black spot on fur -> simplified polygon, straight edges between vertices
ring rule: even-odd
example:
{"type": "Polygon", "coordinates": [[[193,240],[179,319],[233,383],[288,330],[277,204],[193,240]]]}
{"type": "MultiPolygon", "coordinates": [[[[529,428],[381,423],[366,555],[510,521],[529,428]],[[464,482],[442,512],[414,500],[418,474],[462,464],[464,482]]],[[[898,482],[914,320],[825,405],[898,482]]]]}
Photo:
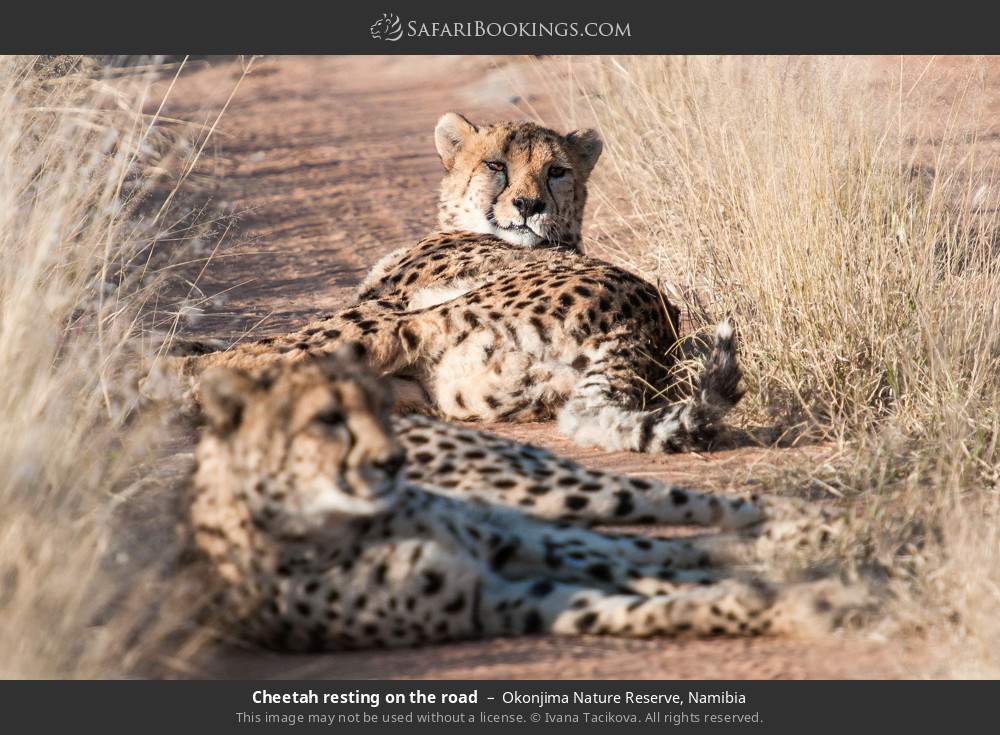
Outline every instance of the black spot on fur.
{"type": "Polygon", "coordinates": [[[651,412],[644,417],[640,425],[640,434],[638,448],[640,452],[646,451],[652,439],[653,433],[653,429],[660,419],[659,413],[651,412]]]}
{"type": "Polygon", "coordinates": [[[465,608],[466,602],[464,594],[460,593],[443,607],[444,611],[449,614],[454,614],[459,612],[465,608]]]}
{"type": "Polygon", "coordinates": [[[543,626],[543,621],[541,615],[535,610],[530,610],[525,615],[523,629],[524,634],[531,635],[542,632],[543,626]]]}
{"type": "Polygon", "coordinates": [[[566,507],[571,510],[580,510],[584,508],[589,504],[589,500],[587,497],[579,495],[570,495],[566,497],[565,504],[566,507]]]}
{"type": "Polygon", "coordinates": [[[598,617],[597,613],[592,611],[583,614],[576,619],[575,623],[575,627],[578,632],[583,633],[589,631],[597,621],[598,617]]]}
{"type": "Polygon", "coordinates": [[[408,327],[405,326],[400,329],[400,334],[404,341],[408,349],[413,350],[418,346],[419,341],[416,334],[408,327]]]}
{"type": "Polygon", "coordinates": [[[607,582],[611,581],[611,569],[607,564],[597,563],[598,564],[593,564],[587,567],[587,572],[596,579],[607,582]]]}
{"type": "Polygon", "coordinates": [[[551,339],[542,321],[536,316],[532,316],[529,320],[529,323],[535,328],[540,340],[547,345],[551,340],[551,339]]]}
{"type": "Polygon", "coordinates": [[[554,583],[549,580],[541,580],[533,585],[529,590],[529,594],[534,597],[539,598],[545,597],[554,590],[554,583]]]}
{"type": "Polygon", "coordinates": [[[627,491],[619,491],[615,493],[618,501],[613,513],[619,517],[627,516],[634,511],[634,505],[631,493],[627,491]]]}
{"type": "Polygon", "coordinates": [[[498,570],[502,569],[514,554],[517,546],[515,543],[509,543],[502,546],[495,551],[490,561],[490,565],[494,570],[498,570]]]}
{"type": "Polygon", "coordinates": [[[423,572],[424,584],[421,592],[425,595],[433,595],[440,591],[444,584],[444,579],[442,575],[434,571],[429,570],[423,572]]]}
{"type": "Polygon", "coordinates": [[[673,503],[678,506],[684,505],[688,502],[689,498],[688,494],[684,491],[673,487],[670,491],[670,498],[673,503]]]}

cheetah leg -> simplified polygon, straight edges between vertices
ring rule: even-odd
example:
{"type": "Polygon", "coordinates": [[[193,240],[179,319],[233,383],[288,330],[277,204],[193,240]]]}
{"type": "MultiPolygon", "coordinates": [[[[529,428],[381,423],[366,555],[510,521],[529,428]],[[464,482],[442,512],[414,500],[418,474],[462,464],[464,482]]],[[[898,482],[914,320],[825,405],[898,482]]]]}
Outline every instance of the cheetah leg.
{"type": "Polygon", "coordinates": [[[615,590],[627,589],[647,594],[687,584],[702,584],[724,577],[726,567],[755,561],[753,544],[736,534],[716,534],[702,537],[669,539],[608,534],[573,526],[563,526],[528,516],[503,506],[473,505],[431,493],[421,493],[433,506],[438,535],[451,536],[478,558],[485,559],[493,572],[512,578],[525,578],[546,574],[563,581],[582,582],[615,590]]]}
{"type": "Polygon", "coordinates": [[[712,565],[711,557],[688,541],[615,537],[582,529],[560,528],[547,523],[522,518],[516,534],[506,534],[501,543],[496,544],[497,535],[489,537],[491,546],[483,555],[495,573],[513,579],[530,578],[542,573],[562,582],[587,584],[613,591],[625,591],[647,595],[670,592],[686,586],[711,583],[724,576],[721,570],[707,568],[712,565]]]}
{"type": "Polygon", "coordinates": [[[801,512],[793,516],[785,516],[779,511],[776,517],[737,530],[676,538],[662,538],[601,532],[586,528],[549,524],[539,520],[529,526],[520,537],[528,547],[535,543],[544,553],[534,552],[548,562],[557,547],[563,555],[573,555],[584,549],[589,552],[582,557],[591,563],[603,557],[631,565],[654,565],[660,569],[654,574],[663,580],[670,577],[666,570],[696,569],[701,570],[748,568],[766,566],[809,550],[816,551],[828,547],[832,540],[843,533],[845,520],[828,508],[800,507],[801,512]]]}
{"type": "Polygon", "coordinates": [[[719,420],[742,398],[741,379],[731,328],[726,322],[718,326],[713,347],[704,362],[704,367],[692,396],[681,401],[651,410],[632,408],[632,399],[622,399],[640,392],[643,386],[631,367],[630,350],[624,340],[606,342],[593,351],[589,367],[558,414],[558,425],[561,433],[581,444],[612,450],[626,450],[644,452],[666,452],[704,445],[713,437],[719,420]]]}
{"type": "Polygon", "coordinates": [[[408,450],[407,479],[435,491],[459,497],[472,497],[516,507],[536,517],[587,523],[630,523],[690,524],[735,529],[751,525],[764,519],[765,515],[754,498],[699,492],[655,481],[590,470],[541,448],[524,444],[421,416],[394,418],[394,427],[400,442],[408,450]]]}
{"type": "Polygon", "coordinates": [[[731,580],[709,586],[688,588],[661,595],[614,594],[588,587],[559,583],[543,578],[512,583],[490,584],[483,592],[478,613],[487,634],[500,635],[547,632],[559,635],[610,635],[635,637],[694,635],[703,636],[719,635],[742,636],[758,635],[769,631],[773,624],[769,611],[775,596],[769,589],[731,580]]]}
{"type": "Polygon", "coordinates": [[[476,549],[477,556],[488,560],[495,571],[514,577],[531,576],[543,572],[550,574],[569,573],[572,580],[585,579],[592,583],[606,582],[613,586],[634,588],[630,580],[650,578],[666,582],[699,583],[720,577],[720,570],[754,567],[786,557],[807,547],[819,550],[840,532],[843,521],[823,510],[804,508],[801,514],[769,520],[734,531],[679,538],[662,538],[606,533],[567,524],[557,524],[527,515],[506,506],[490,504],[477,505],[413,488],[435,505],[441,532],[461,539],[465,547],[476,549]],[[696,574],[678,574],[679,570],[701,570],[696,574]]]}
{"type": "Polygon", "coordinates": [[[866,590],[828,581],[775,587],[764,583],[729,580],[706,586],[684,588],[667,594],[649,595],[616,594],[589,587],[559,583],[545,578],[510,583],[493,580],[485,586],[479,601],[478,614],[481,627],[489,635],[510,635],[548,632],[559,635],[611,635],[627,637],[676,636],[755,636],[765,634],[822,634],[873,613],[878,607],[866,590]]]}

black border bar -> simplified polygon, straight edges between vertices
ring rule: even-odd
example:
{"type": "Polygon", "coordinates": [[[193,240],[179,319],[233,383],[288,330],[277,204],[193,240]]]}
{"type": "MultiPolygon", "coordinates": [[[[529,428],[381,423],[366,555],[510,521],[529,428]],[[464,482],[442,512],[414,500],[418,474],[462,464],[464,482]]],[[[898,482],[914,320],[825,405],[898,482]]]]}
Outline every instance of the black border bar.
{"type": "Polygon", "coordinates": [[[6,732],[83,732],[120,733],[237,732],[479,732],[507,730],[526,733],[687,732],[730,732],[746,730],[783,733],[946,732],[994,731],[997,682],[731,681],[508,681],[269,681],[169,682],[0,682],[0,719],[6,732]],[[311,691],[319,702],[293,701],[293,696],[305,697],[311,691]],[[589,695],[599,701],[577,702],[574,693],[589,695]],[[448,693],[466,703],[444,703],[448,693]],[[442,716],[436,721],[426,721],[434,711],[442,716]],[[390,694],[404,701],[395,705],[388,699],[390,694]]]}
{"type": "Polygon", "coordinates": [[[598,3],[509,0],[498,4],[450,0],[425,1],[379,0],[375,3],[288,0],[276,3],[134,3],[111,6],[86,2],[69,5],[21,4],[0,23],[0,53],[183,54],[282,53],[376,54],[805,53],[1000,53],[997,4],[889,2],[847,3],[793,2],[609,0],[598,3]],[[578,35],[547,35],[537,32],[533,35],[428,36],[410,35],[411,25],[458,24],[475,32],[475,24],[578,24],[578,35]],[[369,28],[385,13],[399,17],[405,32],[394,41],[373,39],[369,28]],[[579,28],[593,22],[628,25],[629,36],[583,37],[579,28]]]}

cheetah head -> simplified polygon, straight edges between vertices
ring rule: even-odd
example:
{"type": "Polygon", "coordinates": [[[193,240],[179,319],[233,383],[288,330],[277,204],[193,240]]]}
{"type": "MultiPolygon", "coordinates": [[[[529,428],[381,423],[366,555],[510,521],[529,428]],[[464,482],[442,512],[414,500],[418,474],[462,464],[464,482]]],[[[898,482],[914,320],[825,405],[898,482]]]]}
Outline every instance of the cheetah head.
{"type": "Polygon", "coordinates": [[[387,416],[393,400],[387,387],[373,377],[357,358],[356,345],[348,344],[332,356],[279,365],[254,375],[239,370],[215,369],[202,377],[201,402],[207,425],[198,449],[199,468],[195,483],[224,482],[245,494],[254,516],[287,533],[303,533],[318,526],[329,526],[345,516],[383,511],[392,505],[405,455],[393,436],[387,416]]]}
{"type": "Polygon", "coordinates": [[[603,142],[595,130],[580,130],[564,135],[529,122],[507,122],[478,126],[456,113],[447,113],[440,118],[435,129],[436,148],[446,170],[441,188],[439,218],[441,227],[446,230],[465,230],[494,235],[512,244],[527,247],[557,246],[578,248],[588,178],[602,151],[603,142]]]}

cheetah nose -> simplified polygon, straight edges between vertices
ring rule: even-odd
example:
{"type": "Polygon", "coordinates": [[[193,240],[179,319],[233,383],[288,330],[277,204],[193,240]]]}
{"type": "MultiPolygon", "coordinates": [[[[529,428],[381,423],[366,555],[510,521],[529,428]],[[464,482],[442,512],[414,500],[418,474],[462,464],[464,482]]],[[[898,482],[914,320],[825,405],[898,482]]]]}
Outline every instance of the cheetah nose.
{"type": "Polygon", "coordinates": [[[524,218],[544,212],[545,207],[544,203],[540,198],[524,197],[516,197],[511,202],[524,218]]]}
{"type": "Polygon", "coordinates": [[[396,453],[381,461],[373,463],[376,468],[386,473],[387,476],[393,477],[399,473],[406,461],[406,453],[401,451],[396,453]]]}

